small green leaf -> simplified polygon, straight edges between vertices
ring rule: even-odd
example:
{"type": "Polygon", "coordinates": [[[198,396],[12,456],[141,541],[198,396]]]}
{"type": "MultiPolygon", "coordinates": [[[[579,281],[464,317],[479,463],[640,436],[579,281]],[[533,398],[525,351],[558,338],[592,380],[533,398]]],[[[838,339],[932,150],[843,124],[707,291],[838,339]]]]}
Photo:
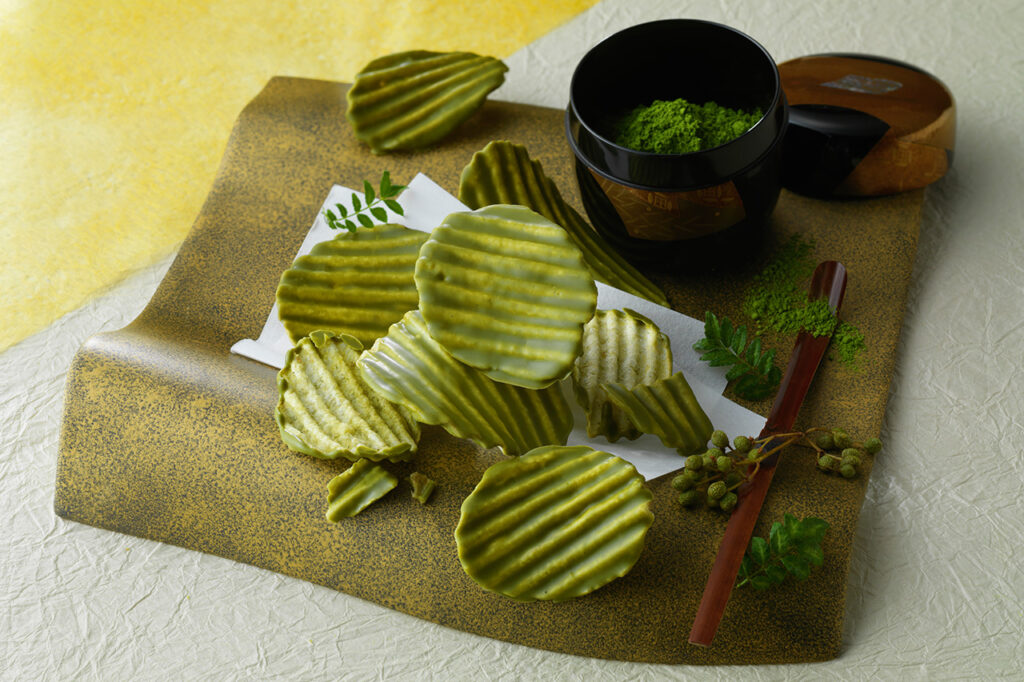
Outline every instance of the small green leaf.
{"type": "Polygon", "coordinates": [[[733,335],[733,330],[731,321],[727,318],[723,317],[720,321],[720,332],[719,334],[722,344],[726,346],[730,345],[733,335]]]}
{"type": "Polygon", "coordinates": [[[760,565],[764,565],[769,556],[769,549],[768,544],[763,537],[752,537],[750,545],[749,554],[753,561],[760,565]]]}
{"type": "Polygon", "coordinates": [[[738,396],[747,400],[757,401],[771,396],[778,381],[768,383],[762,380],[762,378],[755,375],[745,375],[739,379],[733,387],[734,391],[738,396]]]}
{"type": "Polygon", "coordinates": [[[378,206],[370,207],[370,212],[379,222],[383,223],[387,223],[387,215],[386,211],[382,208],[378,206]]]}
{"type": "Polygon", "coordinates": [[[356,224],[351,220],[346,219],[344,223],[346,229],[351,232],[356,232],[358,228],[356,224]]]}
{"type": "Polygon", "coordinates": [[[777,522],[771,526],[769,537],[769,545],[772,553],[776,555],[780,556],[788,550],[789,542],[788,535],[781,523],[777,522]]]}
{"type": "Polygon", "coordinates": [[[351,202],[354,212],[358,213],[362,208],[362,204],[357,194],[353,194],[351,198],[351,202]]]}
{"type": "Polygon", "coordinates": [[[716,340],[720,339],[720,329],[718,320],[714,314],[710,311],[706,311],[705,322],[705,337],[709,339],[716,340]]]}
{"type": "Polygon", "coordinates": [[[701,339],[697,342],[693,344],[692,348],[698,352],[702,352],[713,349],[718,347],[718,345],[714,343],[709,339],[705,337],[701,339]]]}
{"type": "Polygon", "coordinates": [[[387,197],[392,196],[392,188],[389,171],[385,170],[382,175],[380,183],[380,195],[383,197],[387,197]]]}
{"type": "Polygon", "coordinates": [[[759,358],[763,349],[759,338],[754,338],[747,348],[746,358],[749,364],[756,366],[758,358],[759,358]]]}
{"type": "Polygon", "coordinates": [[[783,582],[787,576],[787,572],[786,569],[779,565],[775,564],[769,564],[765,569],[765,574],[773,584],[779,584],[783,582]]]}
{"type": "Polygon", "coordinates": [[[800,522],[799,533],[801,537],[820,545],[827,530],[830,527],[828,523],[822,519],[814,517],[809,517],[800,522]]]}
{"type": "Polygon", "coordinates": [[[731,366],[725,377],[738,397],[750,400],[759,400],[771,396],[782,375],[773,365],[774,350],[763,353],[760,340],[749,335],[745,326],[741,325],[734,326],[728,318],[718,318],[710,311],[705,311],[705,337],[693,344],[693,349],[701,354],[700,359],[712,366],[731,366]]]}
{"type": "Polygon", "coordinates": [[[345,206],[340,203],[337,203],[336,206],[338,208],[341,218],[345,218],[348,216],[348,212],[345,206]]]}
{"type": "Polygon", "coordinates": [[[801,522],[794,516],[792,514],[786,513],[783,519],[783,526],[788,537],[795,539],[801,535],[801,522]]]}
{"type": "Polygon", "coordinates": [[[734,391],[739,397],[750,400],[756,400],[758,384],[757,379],[750,375],[744,375],[737,379],[736,383],[732,387],[734,391]]]}
{"type": "Polygon", "coordinates": [[[740,378],[742,376],[748,371],[747,368],[742,365],[737,364],[732,366],[726,374],[725,378],[727,382],[730,382],[740,378]]]}
{"type": "Polygon", "coordinates": [[[810,566],[809,562],[799,555],[789,555],[781,557],[781,560],[784,567],[791,575],[802,581],[807,579],[810,573],[810,566]]]}
{"type": "Polygon", "coordinates": [[[731,347],[737,356],[742,356],[743,351],[747,343],[747,332],[745,326],[738,326],[736,329],[732,340],[731,347]]]}
{"type": "Polygon", "coordinates": [[[819,567],[823,564],[824,557],[824,553],[821,547],[816,545],[817,546],[812,546],[800,547],[800,556],[804,558],[806,561],[814,566],[819,567]]]}
{"type": "Polygon", "coordinates": [[[373,227],[374,223],[368,216],[363,213],[359,213],[356,217],[362,226],[369,228],[373,227]]]}
{"type": "Polygon", "coordinates": [[[401,216],[405,214],[401,206],[397,202],[392,199],[385,199],[384,202],[387,207],[396,214],[401,216]]]}
{"type": "Polygon", "coordinates": [[[701,360],[706,362],[713,367],[731,365],[735,363],[735,357],[727,350],[714,350],[707,353],[701,357],[701,360]]]}
{"type": "Polygon", "coordinates": [[[828,524],[820,519],[809,517],[801,521],[790,514],[785,514],[783,521],[772,523],[768,540],[758,537],[752,538],[746,555],[743,560],[746,567],[742,582],[738,586],[749,583],[759,590],[783,582],[789,574],[800,580],[807,580],[813,567],[822,565],[824,557],[820,544],[821,537],[828,524]]]}
{"type": "Polygon", "coordinates": [[[372,186],[367,180],[364,180],[364,198],[367,205],[371,205],[376,197],[376,195],[372,186]]]}

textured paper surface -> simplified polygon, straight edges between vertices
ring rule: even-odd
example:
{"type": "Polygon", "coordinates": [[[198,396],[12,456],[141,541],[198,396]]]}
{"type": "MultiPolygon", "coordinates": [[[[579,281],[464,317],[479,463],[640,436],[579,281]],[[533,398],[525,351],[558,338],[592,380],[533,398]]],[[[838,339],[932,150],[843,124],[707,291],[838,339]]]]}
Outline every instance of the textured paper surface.
{"type": "MultiPolygon", "coordinates": [[[[503,98],[561,107],[572,66],[590,43],[621,27],[660,16],[695,15],[737,26],[757,37],[779,59],[838,49],[887,54],[927,67],[951,86],[961,109],[957,156],[950,176],[928,191],[918,256],[883,437],[894,455],[876,463],[858,530],[849,583],[843,654],[837,661],[815,665],[696,667],[619,663],[546,652],[461,633],[320,587],[220,558],[59,520],[52,512],[54,470],[65,373],[77,348],[94,333],[122,328],[140,312],[163,278],[172,257],[149,266],[0,356],[0,493],[12,510],[0,547],[0,670],[10,679],[337,679],[341,674],[353,679],[714,680],[921,680],[1018,678],[1023,654],[1024,573],[1016,557],[1024,537],[1020,506],[1024,482],[1015,461],[1024,407],[1019,349],[1024,346],[1019,293],[1024,277],[1024,242],[1016,239],[1024,212],[1024,145],[1005,123],[1020,120],[1016,48],[1023,19],[1017,2],[968,3],[799,1],[787,4],[607,1],[515,55],[503,98]],[[935,45],[956,43],[957,50],[937,50],[935,45]]],[[[60,40],[48,47],[60,59],[60,40]]]]}
{"type": "Polygon", "coordinates": [[[457,0],[392,0],[384,8],[374,3],[235,0],[231,2],[68,2],[46,3],[0,0],[0,168],[0,221],[6,246],[0,254],[0,286],[5,292],[0,350],[18,341],[80,305],[116,281],[172,252],[186,235],[211,182],[235,115],[271,76],[281,74],[349,81],[370,59],[400,50],[469,51],[503,58],[593,4],[593,0],[461,2],[457,0]],[[63,188],[55,198],[50,190],[56,182],[63,188]],[[480,26],[501,26],[501,31],[480,30],[480,26]]]}
{"type": "MultiPolygon", "coordinates": [[[[691,346],[703,336],[703,322],[598,282],[598,309],[632,309],[650,318],[671,339],[673,350],[673,372],[682,370],[701,405],[715,426],[729,434],[757,436],[766,422],[763,417],[722,396],[726,385],[724,368],[713,368],[700,361],[691,346]]],[[[631,462],[645,479],[652,479],[683,467],[683,459],[677,452],[663,446],[657,437],[649,434],[634,440],[621,440],[613,444],[602,438],[590,438],[586,432],[586,417],[572,394],[570,382],[564,381],[563,388],[576,422],[567,442],[571,445],[587,445],[595,449],[611,452],[631,462]]],[[[404,217],[388,211],[388,221],[428,233],[451,213],[470,210],[423,174],[417,174],[401,196],[404,217]]],[[[292,344],[278,315],[275,303],[257,340],[245,339],[232,345],[232,352],[280,369],[292,344]]],[[[317,243],[335,237],[337,233],[327,226],[322,212],[338,203],[348,206],[354,193],[365,203],[362,193],[336,184],[331,190],[320,212],[295,257],[307,254],[317,243]]]]}

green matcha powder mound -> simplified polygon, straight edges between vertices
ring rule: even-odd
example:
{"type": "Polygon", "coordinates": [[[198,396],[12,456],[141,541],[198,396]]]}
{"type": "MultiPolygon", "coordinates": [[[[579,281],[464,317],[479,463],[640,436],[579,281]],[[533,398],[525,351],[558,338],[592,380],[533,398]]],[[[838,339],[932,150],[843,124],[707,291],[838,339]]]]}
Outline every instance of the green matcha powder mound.
{"type": "Polygon", "coordinates": [[[755,278],[744,300],[744,311],[756,323],[758,335],[767,330],[788,334],[794,334],[806,329],[814,336],[832,335],[832,348],[831,357],[852,368],[861,352],[866,349],[865,337],[859,329],[850,323],[838,320],[824,299],[809,300],[804,284],[814,271],[815,264],[812,254],[814,243],[797,235],[793,235],[780,246],[773,258],[755,278]]]}
{"type": "Polygon", "coordinates": [[[764,115],[759,107],[749,112],[724,107],[712,102],[701,105],[682,99],[671,100],[656,100],[650,105],[637,107],[620,121],[614,141],[621,146],[641,151],[665,154],[678,154],[696,152],[716,147],[737,138],[751,128],[764,115]]]}

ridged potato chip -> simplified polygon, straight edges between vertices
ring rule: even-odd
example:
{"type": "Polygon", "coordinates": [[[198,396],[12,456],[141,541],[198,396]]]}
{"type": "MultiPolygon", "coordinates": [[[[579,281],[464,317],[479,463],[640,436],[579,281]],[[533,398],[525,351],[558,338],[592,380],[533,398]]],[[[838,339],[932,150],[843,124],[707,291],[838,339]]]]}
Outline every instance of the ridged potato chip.
{"type": "Polygon", "coordinates": [[[419,311],[411,311],[369,350],[364,353],[359,362],[360,373],[365,383],[390,401],[404,406],[421,423],[440,425],[456,437],[470,439],[485,448],[501,446],[507,455],[518,455],[541,445],[565,443],[573,425],[571,410],[557,385],[541,390],[530,390],[494,381],[481,372],[458,361],[445,351],[430,335],[419,311]]]}
{"type": "Polygon", "coordinates": [[[596,232],[592,229],[578,212],[565,202],[554,182],[546,176],[539,161],[531,159],[525,147],[506,141],[492,141],[482,150],[477,152],[461,173],[458,198],[472,210],[495,204],[517,204],[532,209],[565,229],[570,238],[580,250],[587,266],[596,280],[667,307],[668,301],[663,291],[637,270],[596,232]]]}
{"type": "Polygon", "coordinates": [[[596,305],[597,289],[577,247],[569,240],[564,229],[523,206],[493,205],[471,212],[451,213],[421,248],[414,272],[420,299],[420,310],[431,335],[456,359],[480,370],[497,381],[527,388],[543,388],[568,375],[581,348],[583,326],[593,315],[596,305]]]}
{"type": "Polygon", "coordinates": [[[357,137],[368,145],[374,153],[425,147],[440,140],[473,114],[482,105],[488,94],[503,83],[507,66],[497,59],[466,52],[451,52],[407,51],[380,57],[367,64],[357,75],[347,94],[347,116],[357,137]]]}
{"type": "Polygon", "coordinates": [[[356,365],[362,346],[358,340],[346,335],[338,336],[320,330],[301,340],[288,352],[284,366],[278,375],[279,402],[274,414],[282,439],[293,450],[324,459],[340,458],[401,461],[408,460],[416,450],[420,432],[419,425],[405,409],[386,400],[364,383],[357,372],[356,365]]]}
{"type": "Polygon", "coordinates": [[[627,417],[640,431],[657,435],[665,446],[676,449],[683,455],[694,454],[705,449],[713,430],[712,424],[694,395],[682,372],[678,372],[669,377],[649,385],[640,385],[631,389],[616,383],[603,384],[610,400],[626,413],[627,417]]]}
{"type": "Polygon", "coordinates": [[[488,468],[476,488],[464,501],[455,535],[460,562],[468,575],[483,588],[522,601],[543,600],[560,601],[582,596],[629,572],[643,549],[646,533],[654,518],[648,507],[652,497],[634,466],[616,456],[584,446],[549,446],[534,450],[517,459],[503,461],[488,468]]]}
{"type": "Polygon", "coordinates": [[[317,330],[349,334],[368,347],[408,311],[417,307],[418,297],[413,276],[415,263],[421,246],[427,239],[427,234],[395,224],[386,224],[343,233],[333,239],[316,244],[309,254],[300,257],[283,273],[277,291],[279,317],[293,342],[317,330]]]}
{"type": "Polygon", "coordinates": [[[602,434],[612,443],[620,438],[635,439],[643,433],[634,426],[625,413],[609,400],[603,384],[612,382],[629,389],[645,384],[651,384],[670,376],[672,371],[672,354],[670,341],[651,320],[630,310],[599,310],[584,328],[583,349],[574,366],[572,374],[574,393],[587,418],[587,433],[591,438],[602,434]]]}

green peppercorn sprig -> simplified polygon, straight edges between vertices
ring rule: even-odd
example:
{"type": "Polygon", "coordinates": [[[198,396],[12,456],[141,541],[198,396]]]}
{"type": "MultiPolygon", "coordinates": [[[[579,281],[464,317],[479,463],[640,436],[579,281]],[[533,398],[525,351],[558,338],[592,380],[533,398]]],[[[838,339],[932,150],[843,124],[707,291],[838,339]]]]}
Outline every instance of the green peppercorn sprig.
{"type": "Polygon", "coordinates": [[[881,441],[874,437],[862,443],[853,441],[844,430],[817,427],[808,430],[774,435],[758,439],[739,435],[731,441],[722,430],[715,430],[711,437],[711,446],[705,453],[692,455],[686,458],[684,471],[672,479],[671,486],[679,492],[679,503],[689,508],[703,502],[705,506],[730,513],[738,502],[737,489],[754,477],[765,459],[796,443],[802,443],[814,449],[820,470],[828,472],[836,471],[845,478],[854,478],[865,453],[875,455],[881,448],[881,441]],[[839,450],[840,455],[832,454],[828,450],[839,450]]]}
{"type": "Polygon", "coordinates": [[[805,433],[803,440],[816,451],[818,468],[826,473],[835,472],[845,478],[854,478],[857,474],[865,454],[875,455],[882,449],[881,440],[876,437],[860,442],[854,441],[843,429],[812,429],[805,433]],[[813,438],[809,437],[812,433],[817,435],[813,438]]]}

